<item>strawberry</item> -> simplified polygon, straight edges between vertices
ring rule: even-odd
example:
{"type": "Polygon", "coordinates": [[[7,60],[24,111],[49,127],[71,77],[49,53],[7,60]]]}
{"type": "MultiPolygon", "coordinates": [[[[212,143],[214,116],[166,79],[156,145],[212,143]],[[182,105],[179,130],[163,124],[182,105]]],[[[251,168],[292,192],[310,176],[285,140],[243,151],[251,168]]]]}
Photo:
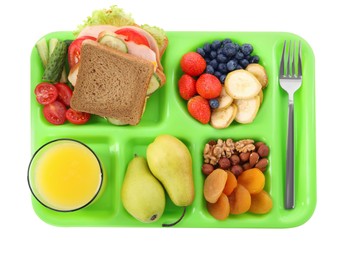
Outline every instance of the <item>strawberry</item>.
{"type": "Polygon", "coordinates": [[[196,83],[196,89],[198,94],[207,99],[211,99],[216,98],[220,95],[222,90],[222,86],[218,78],[214,75],[205,73],[201,75],[198,79],[196,83]]]}
{"type": "Polygon", "coordinates": [[[198,76],[202,74],[205,71],[206,67],[206,62],[203,57],[199,54],[195,52],[189,52],[185,54],[184,54],[181,59],[180,64],[183,71],[185,73],[191,76],[198,76]]]}
{"type": "Polygon", "coordinates": [[[192,77],[187,74],[184,74],[180,79],[178,82],[179,91],[180,95],[183,99],[188,100],[194,96],[197,92],[196,91],[196,80],[192,77]]]}
{"type": "Polygon", "coordinates": [[[205,124],[209,123],[211,115],[211,110],[209,104],[209,102],[204,98],[200,96],[195,96],[190,99],[189,100],[187,106],[188,106],[188,110],[191,116],[203,124],[205,124]]]}

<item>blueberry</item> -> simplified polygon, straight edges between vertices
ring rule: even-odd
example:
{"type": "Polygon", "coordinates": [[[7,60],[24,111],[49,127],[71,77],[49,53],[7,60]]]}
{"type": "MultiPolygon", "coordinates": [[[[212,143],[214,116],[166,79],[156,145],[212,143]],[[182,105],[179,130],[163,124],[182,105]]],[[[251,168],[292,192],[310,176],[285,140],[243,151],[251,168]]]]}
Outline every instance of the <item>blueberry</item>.
{"type": "Polygon", "coordinates": [[[251,58],[249,60],[250,63],[258,63],[259,61],[259,56],[255,55],[253,56],[251,56],[251,58]]]}
{"type": "Polygon", "coordinates": [[[247,59],[243,59],[239,61],[239,62],[242,67],[242,68],[246,68],[249,64],[249,61],[247,59]]]}
{"type": "Polygon", "coordinates": [[[228,43],[223,47],[222,52],[225,56],[226,56],[230,58],[234,56],[237,52],[235,45],[232,43],[228,43]]]}
{"type": "Polygon", "coordinates": [[[219,107],[219,101],[216,99],[210,99],[209,102],[210,107],[213,109],[215,109],[219,107]]]}
{"type": "Polygon", "coordinates": [[[235,54],[235,58],[238,60],[240,60],[244,58],[244,54],[240,51],[239,51],[235,54]]]}
{"type": "Polygon", "coordinates": [[[204,50],[201,48],[197,48],[196,52],[199,53],[202,57],[206,57],[204,56],[206,55],[204,50]]]}
{"type": "Polygon", "coordinates": [[[206,57],[205,58],[206,63],[208,63],[212,60],[210,58],[206,57]]]}
{"type": "Polygon", "coordinates": [[[213,49],[210,53],[210,57],[214,59],[215,58],[217,57],[217,52],[214,50],[213,49]]]}
{"type": "Polygon", "coordinates": [[[226,74],[222,74],[219,78],[219,80],[220,80],[223,85],[224,83],[226,78],[226,74]]]}
{"type": "Polygon", "coordinates": [[[217,40],[216,40],[212,42],[211,47],[213,50],[218,50],[221,46],[221,41],[217,40]]]}
{"type": "Polygon", "coordinates": [[[213,69],[217,69],[218,65],[218,63],[216,59],[214,59],[210,61],[209,63],[210,67],[211,65],[213,69]]]}
{"type": "Polygon", "coordinates": [[[214,69],[211,65],[207,65],[206,68],[206,73],[210,74],[214,74],[214,69]]]}
{"type": "Polygon", "coordinates": [[[232,71],[236,69],[238,64],[237,60],[234,59],[230,60],[227,64],[227,69],[228,71],[232,71]]]}
{"type": "Polygon", "coordinates": [[[228,71],[226,63],[219,63],[218,66],[218,71],[222,72],[220,73],[223,74],[228,72],[228,71]]]}
{"type": "Polygon", "coordinates": [[[203,47],[203,49],[205,52],[206,53],[210,53],[211,49],[211,45],[209,43],[205,43],[203,47]]]}
{"type": "Polygon", "coordinates": [[[228,43],[231,43],[232,42],[231,39],[227,38],[223,40],[222,44],[224,45],[228,43]]]}
{"type": "Polygon", "coordinates": [[[223,62],[227,62],[228,58],[223,54],[218,54],[217,57],[217,61],[223,63],[223,62]]]}
{"type": "Polygon", "coordinates": [[[215,76],[218,78],[223,74],[219,71],[215,71],[214,73],[214,77],[215,76]]]}
{"type": "Polygon", "coordinates": [[[243,44],[241,47],[241,51],[246,55],[248,55],[252,53],[253,49],[253,48],[251,44],[243,44]]]}
{"type": "Polygon", "coordinates": [[[242,69],[244,68],[242,66],[238,64],[236,68],[237,70],[242,69]]]}

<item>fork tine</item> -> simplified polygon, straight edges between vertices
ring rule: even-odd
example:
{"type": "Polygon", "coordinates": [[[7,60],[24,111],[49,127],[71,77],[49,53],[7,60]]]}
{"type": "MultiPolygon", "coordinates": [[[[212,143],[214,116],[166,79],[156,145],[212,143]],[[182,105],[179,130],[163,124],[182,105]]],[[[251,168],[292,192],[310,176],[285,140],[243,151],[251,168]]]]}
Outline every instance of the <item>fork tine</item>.
{"type": "Polygon", "coordinates": [[[285,60],[284,62],[285,57],[284,59],[286,47],[286,41],[285,39],[283,47],[281,60],[280,65],[280,76],[284,76],[284,66],[285,60]]]}
{"type": "Polygon", "coordinates": [[[286,76],[289,77],[290,75],[290,69],[291,53],[291,39],[289,42],[288,51],[287,66],[286,76]]]}
{"type": "Polygon", "coordinates": [[[301,56],[301,41],[299,41],[298,54],[298,77],[302,77],[302,71],[301,56]]]}
{"type": "Polygon", "coordinates": [[[291,63],[292,67],[292,71],[291,73],[292,77],[295,77],[296,75],[295,68],[296,62],[295,55],[296,57],[295,53],[296,47],[295,49],[296,45],[296,41],[294,41],[293,44],[292,59],[292,65],[291,63]]]}

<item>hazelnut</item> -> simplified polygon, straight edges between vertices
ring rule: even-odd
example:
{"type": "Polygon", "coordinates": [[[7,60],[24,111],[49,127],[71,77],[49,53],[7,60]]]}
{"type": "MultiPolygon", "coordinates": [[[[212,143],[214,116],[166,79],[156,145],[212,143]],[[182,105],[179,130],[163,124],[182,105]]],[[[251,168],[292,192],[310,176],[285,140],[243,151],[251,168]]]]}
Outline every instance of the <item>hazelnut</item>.
{"type": "Polygon", "coordinates": [[[224,169],[225,170],[229,168],[230,168],[231,164],[230,160],[228,158],[224,157],[220,158],[222,159],[219,159],[218,163],[220,168],[224,169]]]}
{"type": "Polygon", "coordinates": [[[235,176],[239,176],[243,171],[243,168],[239,165],[234,165],[233,167],[232,165],[231,171],[235,176]]]}
{"type": "Polygon", "coordinates": [[[202,170],[203,174],[207,175],[211,173],[214,169],[213,165],[206,163],[202,165],[202,170]]]}
{"type": "Polygon", "coordinates": [[[214,140],[211,140],[207,143],[211,146],[215,145],[218,143],[214,140]]]}
{"type": "Polygon", "coordinates": [[[249,160],[250,152],[241,152],[239,156],[242,162],[247,162],[249,160]]]}
{"type": "Polygon", "coordinates": [[[232,155],[230,159],[231,163],[233,166],[239,164],[240,163],[240,159],[238,155],[234,154],[235,155],[232,155]]]}
{"type": "Polygon", "coordinates": [[[264,142],[258,141],[260,142],[256,142],[255,145],[256,149],[259,149],[260,146],[264,144],[264,142]]]}
{"type": "Polygon", "coordinates": [[[249,159],[249,163],[251,167],[254,167],[259,160],[259,154],[256,152],[252,152],[250,155],[249,159]]]}
{"type": "Polygon", "coordinates": [[[269,153],[269,147],[265,144],[261,144],[263,145],[260,145],[257,151],[260,157],[267,157],[269,153]]]}
{"type": "Polygon", "coordinates": [[[243,164],[242,167],[244,171],[252,168],[249,162],[247,162],[243,164]]]}
{"type": "Polygon", "coordinates": [[[262,158],[262,160],[261,158],[255,166],[255,168],[257,168],[261,170],[263,172],[265,171],[268,164],[268,159],[264,158],[262,158]]]}

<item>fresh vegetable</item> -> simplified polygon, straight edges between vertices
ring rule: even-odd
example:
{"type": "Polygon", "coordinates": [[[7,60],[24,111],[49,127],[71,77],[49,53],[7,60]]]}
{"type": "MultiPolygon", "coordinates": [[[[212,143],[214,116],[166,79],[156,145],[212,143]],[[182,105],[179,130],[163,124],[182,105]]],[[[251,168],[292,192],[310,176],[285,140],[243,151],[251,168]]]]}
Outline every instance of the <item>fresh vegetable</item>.
{"type": "MultiPolygon", "coordinates": [[[[48,43],[49,49],[49,56],[51,56],[56,46],[59,41],[57,38],[51,38],[49,41],[49,45],[48,43]]],[[[60,80],[60,82],[65,83],[67,82],[67,74],[65,66],[65,65],[64,63],[62,74],[60,80]]],[[[66,44],[66,41],[65,42],[66,44]]]]}
{"type": "Polygon", "coordinates": [[[58,91],[56,87],[52,84],[44,82],[43,82],[39,84],[38,84],[35,89],[34,92],[36,96],[38,103],[45,105],[49,104],[53,102],[57,99],[58,95],[58,91]]]}
{"type": "Polygon", "coordinates": [[[84,124],[89,120],[90,116],[90,114],[89,113],[81,112],[75,110],[71,108],[69,108],[66,112],[66,119],[70,122],[74,124],[79,124],[77,125],[84,124]]]}
{"type": "Polygon", "coordinates": [[[151,77],[147,91],[147,96],[148,96],[155,92],[161,85],[160,79],[159,78],[157,74],[155,73],[153,73],[153,75],[151,77]]]}
{"type": "Polygon", "coordinates": [[[97,41],[100,43],[110,47],[118,50],[122,52],[127,53],[128,51],[127,45],[126,44],[123,39],[122,39],[114,33],[112,32],[104,31],[99,34],[97,41]]]}
{"type": "Polygon", "coordinates": [[[59,125],[63,124],[66,120],[66,115],[65,115],[67,110],[65,106],[62,102],[56,100],[56,101],[53,102],[44,106],[43,111],[44,116],[48,122],[49,122],[55,125],[59,125]]]}
{"type": "Polygon", "coordinates": [[[71,89],[67,84],[63,83],[57,83],[53,85],[57,88],[58,92],[58,100],[62,102],[67,106],[70,106],[70,101],[73,93],[71,89]]]}
{"type": "Polygon", "coordinates": [[[59,82],[59,81],[61,77],[65,62],[65,60],[67,52],[67,46],[65,42],[63,41],[59,41],[54,49],[52,54],[49,59],[48,63],[43,75],[43,80],[46,81],[54,83],[59,82]]]}
{"type": "Polygon", "coordinates": [[[43,37],[36,43],[36,47],[37,49],[41,60],[44,68],[46,68],[47,64],[48,64],[49,56],[49,52],[47,42],[45,38],[43,37]]]}
{"type": "Polygon", "coordinates": [[[68,59],[69,67],[71,68],[76,64],[79,62],[80,58],[82,43],[83,41],[87,39],[96,40],[96,38],[89,36],[85,36],[78,38],[71,43],[68,48],[68,59]]]}
{"type": "Polygon", "coordinates": [[[121,28],[114,33],[125,36],[125,40],[128,41],[132,41],[138,44],[146,45],[146,46],[150,47],[150,45],[146,37],[140,34],[135,30],[131,28],[121,28]]]}
{"type": "Polygon", "coordinates": [[[162,55],[165,50],[164,46],[168,45],[167,44],[167,39],[166,34],[164,30],[156,26],[151,26],[147,24],[143,24],[145,25],[141,25],[142,30],[143,29],[152,35],[152,36],[156,41],[161,52],[160,54],[162,55]]]}

